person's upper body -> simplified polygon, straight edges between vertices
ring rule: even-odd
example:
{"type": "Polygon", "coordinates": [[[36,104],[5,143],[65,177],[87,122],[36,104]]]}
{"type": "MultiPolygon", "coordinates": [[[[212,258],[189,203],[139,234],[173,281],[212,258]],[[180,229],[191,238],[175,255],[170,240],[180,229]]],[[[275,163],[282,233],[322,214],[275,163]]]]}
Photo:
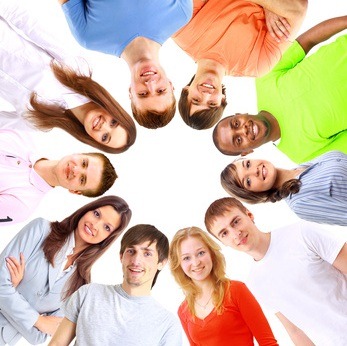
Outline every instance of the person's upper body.
{"type": "Polygon", "coordinates": [[[32,214],[46,194],[54,187],[59,186],[64,188],[75,194],[81,194],[90,197],[100,196],[112,186],[117,176],[114,167],[106,156],[100,153],[78,154],[69,155],[57,160],[50,160],[39,156],[34,144],[34,137],[30,137],[27,132],[15,131],[8,129],[0,129],[0,227],[26,220],[32,214]]]}
{"type": "Polygon", "coordinates": [[[167,261],[169,249],[168,239],[164,234],[151,225],[140,224],[132,227],[124,234],[121,241],[120,256],[123,273],[123,283],[117,286],[93,284],[82,287],[69,298],[64,306],[66,316],[51,341],[49,345],[68,345],[76,337],[75,345],[108,345],[113,343],[131,345],[159,345],[182,346],[182,335],[178,319],[158,303],[151,296],[151,289],[155,283],[159,273],[167,261]]]}
{"type": "Polygon", "coordinates": [[[112,1],[102,1],[90,0],[86,1],[78,0],[63,1],[62,7],[71,31],[78,42],[84,47],[88,49],[95,50],[120,57],[126,46],[133,40],[138,37],[145,37],[162,45],[172,34],[189,21],[192,13],[192,0],[164,0],[166,1],[152,0],[130,2],[126,0],[112,1]]]}
{"type": "Polygon", "coordinates": [[[345,96],[347,91],[346,52],[347,36],[343,35],[333,42],[321,47],[318,51],[306,58],[307,53],[317,44],[326,40],[347,27],[347,15],[322,22],[298,37],[271,72],[256,81],[259,115],[238,114],[222,119],[215,128],[213,136],[216,147],[223,153],[229,155],[245,155],[266,142],[280,140],[277,147],[296,163],[302,163],[331,150],[340,150],[347,153],[345,135],[346,123],[344,115],[347,104],[345,96]]]}
{"type": "Polygon", "coordinates": [[[307,345],[344,345],[347,341],[345,330],[347,319],[347,250],[346,240],[337,237],[322,228],[317,224],[304,221],[289,225],[270,233],[262,233],[254,223],[254,215],[237,200],[229,197],[218,200],[212,203],[205,214],[205,223],[209,231],[225,245],[249,255],[254,259],[253,268],[250,275],[250,288],[259,302],[273,311],[284,325],[294,343],[307,342],[307,345]]]}

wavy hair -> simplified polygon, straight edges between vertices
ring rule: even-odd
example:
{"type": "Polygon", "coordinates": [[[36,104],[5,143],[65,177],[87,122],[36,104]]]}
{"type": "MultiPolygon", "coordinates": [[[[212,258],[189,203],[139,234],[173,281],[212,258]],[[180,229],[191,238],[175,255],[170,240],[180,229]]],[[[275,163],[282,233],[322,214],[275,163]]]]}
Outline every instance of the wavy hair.
{"type": "Polygon", "coordinates": [[[51,68],[57,80],[62,84],[75,92],[88,98],[95,104],[106,110],[127,132],[127,141],[126,145],[120,148],[112,148],[98,142],[88,135],[83,125],[74,115],[71,110],[55,104],[46,104],[39,101],[38,95],[34,92],[31,94],[30,101],[31,108],[24,117],[37,128],[44,131],[48,131],[56,127],[65,131],[80,141],[108,153],[122,153],[135,143],[136,135],[136,129],[135,124],[131,117],[111,95],[99,84],[93,80],[91,70],[87,76],[79,71],[77,72],[68,66],[54,60],[51,63],[51,68]]]}
{"type": "Polygon", "coordinates": [[[210,275],[213,283],[214,289],[212,297],[213,303],[218,314],[222,314],[224,310],[223,302],[225,295],[228,291],[229,283],[229,279],[226,278],[226,263],[220,247],[208,234],[195,226],[179,230],[174,236],[170,244],[169,258],[170,264],[170,268],[175,280],[182,289],[185,295],[189,310],[193,316],[196,316],[194,304],[195,299],[201,292],[200,288],[194,283],[192,279],[185,274],[181,266],[181,256],[180,249],[182,241],[188,238],[193,237],[197,238],[204,243],[210,253],[213,265],[210,275]]]}
{"type": "Polygon", "coordinates": [[[291,179],[283,183],[281,187],[279,188],[272,187],[272,188],[266,191],[256,192],[250,191],[244,188],[237,174],[235,163],[231,163],[225,167],[220,176],[222,186],[226,192],[233,196],[240,198],[241,200],[250,204],[256,204],[261,203],[270,202],[274,203],[283,199],[287,197],[292,194],[298,193],[300,189],[301,185],[301,181],[298,179],[291,179]]]}
{"type": "Polygon", "coordinates": [[[64,300],[68,297],[80,287],[85,284],[90,283],[91,279],[91,268],[97,259],[101,257],[104,253],[125,229],[130,221],[132,213],[127,203],[121,198],[113,195],[102,197],[80,208],[72,214],[60,222],[56,221],[51,223],[51,231],[43,243],[43,251],[49,263],[54,267],[54,258],[66,242],[68,238],[75,230],[81,218],[88,212],[104,206],[111,206],[120,214],[121,220],[119,226],[105,239],[101,242],[96,244],[91,244],[79,254],[75,261],[76,267],[67,284],[67,287],[62,295],[64,300]]]}

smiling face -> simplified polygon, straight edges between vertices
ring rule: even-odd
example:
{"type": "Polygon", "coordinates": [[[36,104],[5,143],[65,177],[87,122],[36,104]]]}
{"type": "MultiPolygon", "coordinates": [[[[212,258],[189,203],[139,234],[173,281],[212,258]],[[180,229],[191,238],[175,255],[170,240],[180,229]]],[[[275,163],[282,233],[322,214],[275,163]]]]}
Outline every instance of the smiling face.
{"type": "Polygon", "coordinates": [[[165,263],[158,263],[159,259],[155,241],[150,244],[149,240],[144,242],[130,247],[126,247],[124,253],[120,255],[124,279],[122,285],[124,290],[129,294],[135,290],[138,295],[148,295],[150,292],[153,280],[157,271],[162,269],[165,263]]]}
{"type": "Polygon", "coordinates": [[[127,143],[128,135],[126,131],[117,121],[117,120],[104,109],[97,106],[87,112],[84,118],[83,124],[88,135],[98,142],[109,147],[116,148],[120,148],[124,147],[127,143]]]}
{"type": "Polygon", "coordinates": [[[268,142],[271,138],[271,126],[270,122],[264,115],[235,114],[237,115],[227,117],[221,120],[217,125],[215,130],[216,142],[219,149],[227,154],[235,155],[240,154],[246,154],[252,152],[252,150],[268,142]]]}
{"type": "Polygon", "coordinates": [[[81,249],[85,248],[90,244],[97,244],[101,242],[109,236],[113,232],[119,227],[121,220],[121,216],[112,206],[106,205],[90,211],[83,215],[79,221],[77,227],[75,231],[75,239],[76,245],[81,249]]]}
{"type": "Polygon", "coordinates": [[[254,192],[258,192],[267,191],[274,187],[276,181],[277,175],[277,169],[270,162],[263,160],[240,160],[233,162],[236,168],[236,172],[237,176],[243,187],[247,190],[254,192]]]}
{"type": "Polygon", "coordinates": [[[58,185],[69,190],[70,192],[79,194],[86,190],[97,190],[101,182],[104,165],[102,161],[99,157],[82,154],[75,154],[73,155],[66,156],[59,160],[54,170],[58,185]]]}
{"type": "Polygon", "coordinates": [[[242,252],[250,252],[257,247],[259,240],[258,234],[259,232],[253,221],[254,221],[254,217],[252,213],[247,210],[244,214],[240,209],[233,207],[228,210],[226,210],[224,214],[215,218],[210,228],[210,232],[225,245],[242,252]]]}
{"type": "Polygon", "coordinates": [[[181,242],[179,251],[180,257],[180,265],[184,273],[190,278],[194,281],[203,281],[209,279],[213,264],[210,252],[206,244],[196,237],[188,237],[181,242]]]}

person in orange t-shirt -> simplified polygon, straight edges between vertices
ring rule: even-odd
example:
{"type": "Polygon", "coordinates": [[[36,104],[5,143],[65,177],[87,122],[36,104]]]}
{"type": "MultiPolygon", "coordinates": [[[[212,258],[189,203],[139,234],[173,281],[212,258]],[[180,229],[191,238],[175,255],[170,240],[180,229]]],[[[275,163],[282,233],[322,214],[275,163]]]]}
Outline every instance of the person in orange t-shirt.
{"type": "Polygon", "coordinates": [[[252,2],[241,0],[194,0],[193,16],[189,23],[176,32],[172,37],[176,44],[197,62],[197,72],[189,84],[183,88],[179,102],[179,111],[186,124],[196,129],[206,129],[212,127],[220,118],[226,105],[225,91],[222,81],[224,75],[259,77],[269,72],[280,59],[283,51],[287,49],[298,30],[304,18],[306,12],[307,0],[274,0],[270,2],[263,0],[256,0],[252,2]]]}
{"type": "Polygon", "coordinates": [[[225,260],[220,247],[207,233],[196,227],[189,227],[181,230],[176,233],[170,245],[169,255],[171,271],[176,281],[183,290],[186,298],[179,308],[178,313],[182,325],[191,346],[198,345],[210,346],[221,345],[226,346],[231,345],[254,346],[254,337],[260,346],[273,346],[278,345],[276,341],[266,318],[259,304],[244,283],[227,279],[225,275],[225,260]]]}

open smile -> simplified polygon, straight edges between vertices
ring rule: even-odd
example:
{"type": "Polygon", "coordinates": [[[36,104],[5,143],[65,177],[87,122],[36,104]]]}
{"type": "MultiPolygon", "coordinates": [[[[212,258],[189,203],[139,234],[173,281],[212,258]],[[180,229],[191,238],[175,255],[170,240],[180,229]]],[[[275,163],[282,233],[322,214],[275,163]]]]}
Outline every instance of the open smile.
{"type": "Polygon", "coordinates": [[[93,232],[89,226],[85,225],[84,229],[85,233],[93,237],[94,237],[94,233],[93,232]]]}
{"type": "Polygon", "coordinates": [[[101,116],[98,116],[93,120],[92,125],[93,130],[99,130],[102,124],[101,116]]]}

